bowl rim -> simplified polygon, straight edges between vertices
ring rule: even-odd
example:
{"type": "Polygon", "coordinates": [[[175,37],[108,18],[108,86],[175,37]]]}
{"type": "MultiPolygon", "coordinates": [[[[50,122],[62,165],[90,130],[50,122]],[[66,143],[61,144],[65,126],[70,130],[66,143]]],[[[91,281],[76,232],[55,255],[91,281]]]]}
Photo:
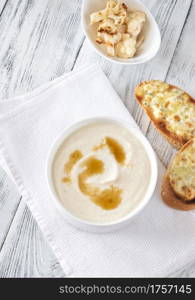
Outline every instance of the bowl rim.
{"type": "Polygon", "coordinates": [[[87,118],[76,122],[61,132],[55,140],[50,149],[46,162],[46,172],[47,182],[51,197],[53,202],[57,208],[61,213],[66,220],[66,221],[74,224],[78,224],[83,225],[87,228],[109,228],[115,225],[121,225],[126,223],[139,213],[147,204],[150,200],[154,192],[156,186],[158,175],[158,167],[157,162],[156,155],[152,147],[149,142],[146,138],[136,126],[127,121],[125,121],[119,118],[107,117],[103,117],[99,117],[87,118]],[[112,122],[120,126],[124,127],[139,140],[142,144],[148,156],[150,163],[151,170],[150,181],[146,192],[143,198],[137,206],[133,210],[123,217],[115,221],[107,223],[96,223],[82,219],[73,214],[64,207],[59,198],[55,189],[52,178],[52,168],[54,159],[57,152],[59,148],[62,144],[65,139],[75,131],[87,125],[99,122],[112,122]]]}
{"type": "Polygon", "coordinates": [[[159,27],[154,17],[148,8],[139,0],[133,0],[135,1],[141,5],[144,9],[144,11],[153,21],[156,27],[158,35],[158,44],[154,52],[147,56],[142,59],[143,60],[137,61],[133,61],[134,57],[126,59],[119,58],[115,57],[114,58],[110,57],[103,52],[102,50],[102,53],[88,35],[86,28],[87,25],[85,23],[85,16],[84,18],[85,12],[84,8],[85,6],[85,2],[90,0],[83,0],[81,8],[81,23],[83,31],[86,37],[89,42],[89,44],[93,47],[94,51],[102,57],[106,59],[111,62],[113,62],[117,64],[128,65],[135,65],[142,64],[147,62],[156,56],[160,48],[161,44],[161,35],[159,27]]]}

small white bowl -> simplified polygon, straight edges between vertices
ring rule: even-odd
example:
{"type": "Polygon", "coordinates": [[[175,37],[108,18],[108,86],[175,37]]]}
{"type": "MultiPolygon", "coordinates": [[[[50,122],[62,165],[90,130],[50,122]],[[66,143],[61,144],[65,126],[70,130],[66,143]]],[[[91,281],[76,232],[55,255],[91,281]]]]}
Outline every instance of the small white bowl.
{"type": "Polygon", "coordinates": [[[138,0],[124,0],[123,2],[128,5],[129,10],[139,10],[144,12],[147,17],[147,21],[144,27],[143,32],[145,39],[143,43],[133,58],[123,59],[115,57],[111,57],[107,55],[105,49],[100,45],[96,43],[96,37],[97,33],[96,28],[98,28],[94,25],[90,26],[90,14],[104,8],[108,0],[83,0],[82,12],[81,14],[83,29],[90,43],[98,54],[109,60],[109,61],[121,64],[129,65],[145,63],[154,57],[157,53],[160,47],[161,41],[161,37],[159,29],[157,24],[154,18],[146,6],[142,5],[144,4],[138,0]]]}
{"type": "Polygon", "coordinates": [[[93,118],[84,120],[77,123],[72,126],[63,133],[57,139],[51,149],[47,162],[47,176],[49,189],[51,193],[52,199],[57,208],[65,219],[68,222],[80,229],[91,232],[95,232],[100,233],[113,231],[119,229],[130,222],[145,206],[149,201],[154,191],[156,185],[158,172],[156,156],[151,146],[148,141],[139,130],[134,127],[130,124],[119,119],[108,118],[110,117],[104,118],[101,117],[97,118],[93,118]],[[53,162],[56,154],[59,148],[65,139],[76,130],[86,125],[104,121],[113,122],[127,129],[133,135],[141,142],[147,152],[151,167],[151,175],[149,185],[144,197],[143,198],[133,211],[132,211],[124,217],[112,223],[104,224],[100,224],[89,222],[79,218],[68,211],[62,204],[59,199],[57,194],[53,183],[52,174],[53,162]]]}

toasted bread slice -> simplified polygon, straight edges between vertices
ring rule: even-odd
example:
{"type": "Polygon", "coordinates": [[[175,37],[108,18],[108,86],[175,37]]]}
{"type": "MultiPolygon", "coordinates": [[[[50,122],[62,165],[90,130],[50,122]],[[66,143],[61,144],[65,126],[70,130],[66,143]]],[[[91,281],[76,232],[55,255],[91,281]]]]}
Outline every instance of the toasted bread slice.
{"type": "Polygon", "coordinates": [[[187,142],[195,136],[195,100],[189,95],[185,92],[178,88],[167,83],[157,80],[151,80],[153,81],[144,82],[140,83],[135,89],[135,96],[138,101],[144,109],[150,118],[154,125],[168,140],[173,146],[179,149],[187,142]]]}
{"type": "Polygon", "coordinates": [[[166,174],[163,180],[162,187],[161,196],[163,200],[167,205],[171,207],[179,210],[183,210],[188,211],[186,210],[191,210],[195,209],[195,200],[189,201],[187,201],[183,200],[176,195],[173,190],[169,182],[169,180],[167,174],[166,174]]]}
{"type": "Polygon", "coordinates": [[[164,178],[162,186],[162,190],[161,194],[163,199],[165,203],[172,207],[183,210],[188,210],[195,209],[195,138],[185,144],[176,155],[173,159],[169,166],[164,178]]]}

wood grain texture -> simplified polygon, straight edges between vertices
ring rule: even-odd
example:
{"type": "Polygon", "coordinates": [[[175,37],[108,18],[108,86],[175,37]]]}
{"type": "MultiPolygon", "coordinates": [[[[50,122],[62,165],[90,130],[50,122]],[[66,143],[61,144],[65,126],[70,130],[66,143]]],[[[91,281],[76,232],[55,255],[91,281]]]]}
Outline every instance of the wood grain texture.
{"type": "Polygon", "coordinates": [[[14,184],[9,178],[3,170],[0,170],[0,251],[2,248],[7,234],[9,230],[15,215],[17,209],[20,202],[20,195],[17,190],[14,184]]]}
{"type": "Polygon", "coordinates": [[[143,80],[156,79],[165,80],[171,64],[177,44],[188,14],[191,4],[190,0],[181,1],[173,0],[175,1],[168,0],[158,1],[154,0],[150,1],[144,0],[143,2],[148,5],[156,19],[156,20],[159,25],[162,37],[162,43],[160,51],[154,59],[145,64],[133,66],[123,66],[111,63],[100,57],[93,51],[87,40],[85,41],[76,64],[76,67],[86,64],[99,62],[116,90],[134,118],[144,134],[148,137],[153,147],[156,151],[161,161],[162,161],[166,166],[172,154],[172,148],[167,141],[157,133],[153,126],[150,126],[150,121],[146,115],[134,99],[134,87],[143,80]]]}
{"type": "MultiPolygon", "coordinates": [[[[194,17],[195,11],[195,1],[188,1],[192,3],[190,3],[189,10],[182,28],[182,32],[175,48],[174,54],[167,73],[165,79],[167,82],[180,87],[185,90],[193,96],[191,97],[195,97],[195,87],[194,83],[195,79],[195,45],[192,41],[194,40],[194,31],[195,21],[194,17]]],[[[174,154],[175,154],[176,150],[169,145],[165,148],[163,147],[164,139],[161,138],[157,132],[153,130],[152,124],[151,123],[146,134],[155,146],[155,150],[163,156],[165,165],[167,165],[174,154]]]]}
{"type": "Polygon", "coordinates": [[[57,261],[39,229],[37,224],[34,219],[31,213],[23,201],[21,201],[13,221],[12,227],[11,227],[4,244],[0,257],[0,278],[11,277],[63,277],[65,276],[57,261]]]}
{"type": "MultiPolygon", "coordinates": [[[[163,163],[167,164],[173,152],[172,147],[154,130],[149,121],[134,99],[133,90],[136,84],[145,79],[164,79],[181,86],[191,93],[195,93],[193,85],[195,71],[194,60],[195,51],[192,51],[192,45],[194,22],[194,1],[188,0],[181,1],[177,0],[142,0],[151,10],[159,24],[162,36],[162,47],[156,58],[144,65],[128,67],[112,64],[101,58],[93,52],[88,43],[84,38],[80,24],[80,9],[82,0],[46,0],[42,1],[34,0],[0,0],[0,91],[0,100],[24,93],[46,82],[55,78],[72,69],[88,64],[99,62],[116,90],[140,127],[143,133],[148,137],[163,163]]],[[[0,169],[0,277],[64,277],[65,275],[55,257],[44,238],[25,203],[21,199],[13,184],[0,169]]],[[[193,263],[168,276],[191,277],[195,274],[195,264],[192,257],[193,263]]]]}
{"type": "Polygon", "coordinates": [[[175,52],[169,71],[167,75],[167,81],[179,86],[185,90],[195,98],[195,56],[194,43],[195,13],[195,1],[193,1],[191,7],[189,14],[182,32],[181,37],[176,47],[175,52]]]}
{"type": "Polygon", "coordinates": [[[0,35],[0,42],[1,46],[0,53],[0,63],[1,67],[0,74],[0,99],[7,98],[21,94],[33,89],[38,86],[59,76],[73,67],[75,58],[83,42],[83,35],[80,25],[80,5],[81,1],[75,0],[71,1],[57,0],[48,0],[42,1],[24,0],[20,1],[16,0],[9,0],[5,8],[3,17],[0,21],[1,32],[0,35]]]}
{"type": "MultiPolygon", "coordinates": [[[[70,1],[58,0],[37,1],[25,0],[21,1],[13,0],[8,0],[0,20],[0,42],[1,46],[0,51],[0,98],[2,101],[6,98],[18,95],[26,92],[46,82],[55,78],[72,69],[84,38],[80,26],[80,9],[81,1],[75,0],[70,1]]],[[[20,204],[18,192],[10,186],[6,188],[8,179],[5,179],[5,174],[0,170],[0,178],[2,179],[1,190],[2,195],[6,194],[6,198],[1,197],[4,206],[0,211],[0,219],[2,223],[1,244],[3,246],[0,252],[0,274],[5,277],[48,276],[64,276],[62,269],[48,246],[31,215],[28,209],[22,201],[20,204]],[[23,263],[24,258],[20,250],[21,244],[26,252],[25,263],[23,263]],[[40,254],[45,252],[47,247],[47,256],[40,254]],[[24,222],[27,222],[29,226],[23,227],[24,222]],[[33,244],[34,239],[38,239],[37,244],[33,244]],[[29,251],[26,247],[31,248],[35,250],[29,251]],[[35,260],[30,258],[35,255],[35,260]],[[19,213],[17,209],[19,205],[19,213]],[[42,260],[38,259],[42,256],[42,260]]]]}
{"type": "Polygon", "coordinates": [[[0,18],[2,15],[7,2],[7,0],[1,0],[0,3],[0,18]]]}

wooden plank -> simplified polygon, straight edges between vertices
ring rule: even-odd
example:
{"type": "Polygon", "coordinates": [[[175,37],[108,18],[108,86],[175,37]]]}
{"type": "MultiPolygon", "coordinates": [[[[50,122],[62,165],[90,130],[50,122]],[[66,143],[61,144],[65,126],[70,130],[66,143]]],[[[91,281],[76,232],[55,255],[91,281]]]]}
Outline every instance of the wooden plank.
{"type": "Polygon", "coordinates": [[[0,18],[2,16],[4,8],[5,8],[7,1],[8,0],[1,0],[0,3],[0,18]]]}
{"type": "MultiPolygon", "coordinates": [[[[192,41],[194,40],[194,33],[195,21],[194,17],[195,11],[195,4],[192,0],[191,5],[189,10],[189,14],[187,17],[182,29],[182,33],[176,47],[172,61],[169,69],[165,79],[168,82],[174,85],[178,86],[182,88],[195,97],[195,87],[194,83],[195,79],[195,45],[192,41]]],[[[163,139],[159,137],[158,133],[153,131],[150,123],[150,125],[147,134],[156,146],[157,153],[162,153],[161,155],[165,157],[165,163],[168,164],[172,156],[176,151],[172,147],[168,145],[165,150],[163,147],[163,139]]]]}
{"type": "Polygon", "coordinates": [[[37,224],[34,219],[31,213],[22,200],[18,209],[12,225],[9,232],[0,256],[0,278],[11,277],[64,277],[64,274],[57,261],[39,229],[37,224]]]}
{"type": "Polygon", "coordinates": [[[175,50],[175,53],[169,71],[167,75],[166,80],[171,83],[179,86],[191,94],[194,99],[195,97],[195,83],[194,85],[195,79],[195,50],[194,37],[195,19],[194,17],[195,13],[195,2],[193,1],[189,15],[185,25],[183,28],[182,34],[180,39],[175,50]]]}
{"type": "Polygon", "coordinates": [[[148,118],[135,100],[133,94],[135,86],[140,82],[151,78],[164,80],[165,79],[174,55],[175,48],[177,44],[189,10],[192,1],[188,0],[183,1],[175,0],[166,0],[160,1],[152,0],[149,2],[145,0],[143,2],[149,7],[155,17],[157,22],[159,25],[162,37],[162,43],[160,51],[156,57],[146,64],[133,66],[121,66],[117,64],[111,63],[100,57],[93,50],[87,41],[85,41],[79,57],[77,61],[76,67],[87,64],[99,62],[112,83],[114,87],[129,110],[144,134],[148,137],[153,147],[156,151],[161,161],[166,165],[169,160],[172,153],[172,148],[164,138],[157,134],[155,129],[151,126],[148,118]]]}
{"type": "MultiPolygon", "coordinates": [[[[36,1],[28,0],[9,0],[0,19],[0,42],[1,46],[0,53],[0,100],[24,93],[40,85],[61,75],[66,71],[71,70],[73,66],[78,53],[83,42],[83,35],[80,25],[80,12],[81,0],[75,0],[70,1],[58,0],[36,1]]],[[[22,203],[17,202],[18,196],[17,192],[9,185],[9,193],[5,202],[5,196],[1,198],[4,206],[0,211],[1,229],[1,243],[2,249],[0,253],[0,276],[7,277],[17,276],[21,277],[32,276],[41,276],[54,275],[64,276],[60,266],[41,234],[27,207],[22,203]],[[27,255],[25,257],[20,253],[21,248],[27,255]],[[44,252],[48,252],[44,260],[42,257],[44,252]],[[37,258],[32,261],[31,256],[37,258]],[[25,230],[24,223],[28,224],[25,230]],[[40,240],[34,245],[36,239],[40,240]]],[[[4,195],[8,180],[3,172],[0,171],[2,182],[1,194],[4,195]]]]}
{"type": "MultiPolygon", "coordinates": [[[[62,46],[64,50],[68,42],[68,47],[78,45],[76,52],[72,47],[63,53],[57,49],[55,53],[59,53],[60,59],[56,58],[45,50],[46,45],[50,46],[49,41],[56,42],[56,49],[60,42],[68,29],[70,18],[65,23],[65,29],[61,31],[61,38],[57,39],[58,29],[53,30],[49,29],[47,18],[49,14],[49,19],[54,18],[57,13],[52,5],[60,5],[60,1],[41,1],[35,4],[30,0],[27,8],[27,1],[21,1],[20,5],[12,0],[9,4],[6,15],[4,12],[4,20],[0,19],[0,25],[3,30],[2,36],[0,33],[0,43],[5,42],[3,50],[0,49],[0,66],[3,65],[2,74],[0,71],[0,94],[3,98],[22,93],[55,77],[70,69],[74,66],[75,59],[83,41],[83,37],[80,27],[75,30],[76,36],[74,42],[69,42],[68,37],[62,46]],[[25,19],[22,24],[18,31],[18,26],[22,20],[22,15],[25,19]],[[33,31],[32,29],[36,22],[39,14],[39,20],[33,31]],[[66,53],[75,53],[72,58],[66,53]],[[24,42],[30,44],[22,47],[24,42]],[[15,38],[19,34],[21,38],[15,38]],[[33,16],[28,16],[33,12],[33,16]],[[11,25],[15,27],[10,29],[11,25]],[[52,8],[53,14],[50,13],[52,8]],[[10,34],[7,33],[11,30],[10,34]]],[[[6,240],[4,242],[4,246],[0,254],[0,276],[5,277],[18,277],[51,276],[62,276],[64,275],[59,268],[55,268],[56,260],[52,256],[40,232],[33,221],[31,214],[25,206],[23,202],[21,202],[6,240]]],[[[130,92],[129,83],[131,81],[131,87],[145,76],[151,77],[159,73],[163,78],[167,75],[162,70],[162,66],[157,64],[161,60],[158,58],[156,63],[152,62],[147,65],[133,68],[115,66],[105,62],[92,52],[85,43],[76,67],[82,64],[99,61],[122,98],[132,112],[139,125],[144,122],[144,118],[133,100],[129,104],[129,100],[132,95],[130,92]]],[[[149,4],[155,14],[160,25],[163,35],[163,44],[166,43],[159,54],[165,65],[166,72],[167,72],[186,16],[189,8],[190,1],[185,1],[181,4],[176,1],[160,1],[152,0],[149,4]],[[173,45],[166,39],[171,35],[173,38],[173,45]],[[172,30],[168,30],[171,26],[172,30]]],[[[147,119],[142,127],[143,132],[147,133],[149,123],[147,119]]],[[[75,11],[80,1],[75,1],[73,4],[75,11]]],[[[67,1],[62,7],[66,7],[67,1]]],[[[54,25],[54,20],[50,24],[54,25]]]]}
{"type": "Polygon", "coordinates": [[[15,185],[8,177],[2,169],[0,169],[0,250],[2,249],[7,233],[8,232],[13,219],[18,206],[20,201],[20,196],[16,189],[15,185]]]}
{"type": "Polygon", "coordinates": [[[0,21],[1,32],[0,35],[0,42],[1,46],[0,53],[0,98],[6,98],[18,95],[26,92],[61,75],[72,68],[77,53],[83,41],[83,35],[80,24],[80,7],[81,1],[76,0],[72,1],[55,0],[35,1],[22,0],[22,1],[9,0],[4,11],[3,17],[0,21]]]}
{"type": "MultiPolygon", "coordinates": [[[[161,32],[163,35],[162,47],[158,57],[154,61],[146,65],[146,69],[142,71],[142,66],[131,69],[127,67],[121,68],[117,66],[113,69],[114,66],[106,62],[93,53],[86,41],[76,65],[77,66],[84,64],[84,57],[87,57],[86,52],[90,53],[90,60],[94,62],[98,60],[105,71],[110,78],[114,86],[123,100],[128,101],[130,93],[128,85],[130,82],[132,87],[133,76],[139,76],[134,80],[138,82],[138,81],[141,76],[145,79],[147,79],[146,75],[148,73],[151,79],[153,73],[156,74],[156,78],[166,80],[171,83],[180,86],[187,91],[194,97],[195,93],[195,87],[194,82],[195,78],[195,46],[193,42],[195,22],[194,16],[195,12],[195,2],[190,2],[170,3],[170,5],[175,4],[175,11],[169,7],[167,1],[161,1],[156,8],[156,3],[150,1],[151,9],[155,16],[160,26],[161,32]],[[165,21],[165,11],[169,11],[171,9],[171,16],[169,16],[169,20],[165,21]],[[186,10],[181,13],[183,6],[187,5],[186,10]],[[161,9],[164,5],[166,6],[165,10],[160,13],[161,9]],[[173,29],[179,25],[179,31],[173,29]],[[137,75],[138,72],[143,73],[143,75],[137,75]],[[132,77],[127,75],[132,72],[132,77]],[[149,64],[152,65],[149,71],[149,66],[149,64]],[[151,69],[155,66],[155,71],[151,69]],[[166,36],[170,38],[167,41],[166,36]],[[176,35],[173,39],[173,34],[176,35]],[[129,82],[125,83],[127,79],[129,82]],[[162,68],[165,70],[162,72],[162,68]],[[151,75],[149,72],[151,70],[151,75]]],[[[170,158],[174,152],[173,148],[166,143],[153,128],[151,125],[147,126],[147,123],[143,122],[143,118],[145,118],[138,108],[132,97],[131,100],[132,102],[129,108],[137,122],[145,125],[141,125],[143,132],[146,133],[160,157],[165,164],[169,163],[170,158]],[[142,126],[146,126],[145,130],[142,126]]],[[[194,258],[192,258],[192,263],[180,269],[173,273],[167,275],[170,277],[177,277],[181,278],[190,277],[194,278],[195,272],[195,265],[194,258]]]]}

